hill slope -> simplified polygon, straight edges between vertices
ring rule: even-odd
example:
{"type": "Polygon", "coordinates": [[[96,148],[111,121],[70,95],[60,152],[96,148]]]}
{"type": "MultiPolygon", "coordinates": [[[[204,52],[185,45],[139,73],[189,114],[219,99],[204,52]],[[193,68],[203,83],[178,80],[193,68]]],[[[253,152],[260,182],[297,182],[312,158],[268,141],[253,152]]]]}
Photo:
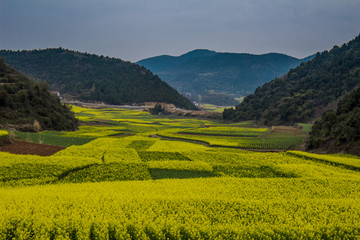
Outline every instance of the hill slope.
{"type": "Polygon", "coordinates": [[[186,94],[190,94],[194,97],[205,94],[212,91],[220,93],[232,94],[238,97],[247,95],[251,93],[260,85],[286,73],[290,68],[298,66],[303,60],[295,58],[282,54],[272,53],[260,55],[229,53],[222,53],[206,50],[195,50],[178,57],[168,56],[167,55],[150,58],[139,61],[138,64],[143,66],[149,69],[180,92],[186,94]]]}
{"type": "Polygon", "coordinates": [[[342,98],[339,102],[337,111],[330,110],[324,113],[321,119],[314,124],[310,135],[308,147],[311,149],[321,148],[329,150],[330,149],[337,151],[345,151],[354,154],[360,155],[360,87],[359,87],[342,98]]]}
{"type": "Polygon", "coordinates": [[[47,85],[37,83],[24,75],[21,74],[14,69],[10,67],[0,58],[0,125],[6,126],[8,124],[24,124],[28,125],[28,130],[32,130],[32,126],[37,119],[43,129],[64,130],[76,130],[78,122],[74,115],[67,106],[61,104],[58,97],[49,94],[47,85]]]}
{"type": "Polygon", "coordinates": [[[246,97],[242,103],[236,107],[236,111],[227,111],[224,117],[230,119],[239,121],[244,120],[255,119],[267,125],[292,124],[299,122],[308,122],[321,115],[328,105],[337,101],[343,95],[350,91],[360,83],[360,36],[341,47],[336,46],[330,51],[326,51],[317,54],[313,60],[302,64],[296,68],[291,70],[285,75],[270,82],[257,89],[255,93],[246,97]]]}
{"type": "Polygon", "coordinates": [[[132,63],[123,61],[119,59],[111,58],[57,48],[58,49],[52,49],[25,51],[0,51],[0,57],[2,57],[12,66],[16,68],[23,73],[37,80],[47,82],[53,90],[59,91],[68,98],[73,98],[83,100],[92,100],[103,101],[110,104],[127,104],[149,102],[163,102],[172,103],[179,107],[191,109],[196,108],[190,101],[182,96],[174,89],[144,68],[132,63]]]}

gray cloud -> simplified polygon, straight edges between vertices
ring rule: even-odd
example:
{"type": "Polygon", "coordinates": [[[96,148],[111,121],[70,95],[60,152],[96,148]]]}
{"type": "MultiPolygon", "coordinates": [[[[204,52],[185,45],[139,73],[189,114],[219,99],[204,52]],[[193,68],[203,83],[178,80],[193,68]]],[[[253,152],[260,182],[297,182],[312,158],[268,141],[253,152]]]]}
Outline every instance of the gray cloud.
{"type": "Polygon", "coordinates": [[[350,40],[360,33],[360,1],[355,0],[244,0],[101,0],[0,0],[0,49],[30,49],[62,46],[66,48],[122,58],[126,60],[135,61],[148,57],[163,54],[178,55],[197,48],[206,48],[219,51],[259,53],[274,52],[280,52],[299,57],[303,57],[330,48],[336,44],[341,44],[350,40]]]}

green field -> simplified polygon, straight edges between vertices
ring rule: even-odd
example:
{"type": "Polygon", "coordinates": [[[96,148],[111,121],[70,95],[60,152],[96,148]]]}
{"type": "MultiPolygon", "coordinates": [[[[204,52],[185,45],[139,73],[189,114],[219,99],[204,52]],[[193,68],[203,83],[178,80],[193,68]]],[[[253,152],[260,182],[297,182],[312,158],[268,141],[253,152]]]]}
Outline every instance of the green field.
{"type": "Polygon", "coordinates": [[[48,132],[24,134],[28,139],[33,137],[35,142],[41,140],[55,145],[70,146],[52,156],[20,155],[0,152],[0,239],[360,239],[360,160],[357,156],[343,155],[322,155],[297,151],[285,151],[288,147],[298,148],[306,134],[300,131],[284,132],[263,128],[256,128],[251,122],[227,125],[220,122],[192,119],[185,119],[151,115],[145,112],[115,109],[88,109],[73,107],[76,114],[85,124],[76,132],[48,132]],[[254,152],[247,149],[255,149],[264,151],[276,149],[280,152],[254,152]]]}
{"type": "Polygon", "coordinates": [[[19,132],[17,131],[13,134],[19,139],[25,141],[36,143],[51,145],[58,146],[62,146],[66,147],[74,145],[82,145],[91,141],[95,139],[94,137],[69,137],[62,133],[61,132],[47,131],[42,132],[38,133],[24,132],[19,132]]]}

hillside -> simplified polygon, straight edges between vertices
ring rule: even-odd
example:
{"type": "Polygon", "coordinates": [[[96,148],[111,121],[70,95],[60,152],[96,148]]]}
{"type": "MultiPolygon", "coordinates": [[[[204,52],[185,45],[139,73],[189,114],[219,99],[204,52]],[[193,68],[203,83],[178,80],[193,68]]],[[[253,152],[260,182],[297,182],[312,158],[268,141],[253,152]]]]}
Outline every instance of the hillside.
{"type": "Polygon", "coordinates": [[[13,127],[31,131],[43,129],[52,130],[73,130],[77,129],[78,122],[74,115],[67,106],[61,104],[58,97],[49,93],[47,85],[42,83],[37,83],[24,75],[21,74],[14,69],[5,64],[4,60],[0,58],[0,126],[5,127],[9,124],[17,126],[13,127]],[[36,123],[36,122],[40,123],[41,127],[36,123]]]}
{"type": "Polygon", "coordinates": [[[324,113],[321,119],[314,124],[311,132],[308,145],[309,149],[322,149],[348,152],[348,153],[360,155],[360,88],[356,89],[345,96],[339,101],[337,111],[330,110],[324,113]]]}
{"type": "Polygon", "coordinates": [[[139,61],[138,64],[143,66],[149,69],[180,92],[195,99],[200,95],[206,94],[210,92],[225,93],[236,97],[245,96],[253,92],[258,87],[276,77],[282,76],[291,68],[298,66],[302,62],[310,59],[298,59],[282,54],[272,53],[260,55],[231,53],[219,53],[214,51],[204,50],[195,50],[177,57],[164,55],[150,58],[139,61]]]}
{"type": "Polygon", "coordinates": [[[328,108],[335,104],[340,97],[350,91],[359,84],[360,78],[360,35],[353,40],[341,47],[336,46],[331,50],[318,53],[314,59],[308,62],[302,64],[296,68],[291,70],[285,75],[270,82],[256,89],[255,93],[246,97],[242,103],[236,107],[236,111],[231,110],[227,110],[224,115],[225,118],[238,121],[255,119],[264,124],[271,125],[279,125],[284,124],[289,125],[300,122],[309,122],[318,117],[328,108]]]}
{"type": "Polygon", "coordinates": [[[196,108],[190,101],[181,95],[174,89],[144,68],[132,63],[113,58],[111,58],[57,48],[58,49],[52,49],[25,51],[10,51],[4,50],[0,51],[0,57],[3,57],[9,64],[25,74],[37,80],[46,82],[50,85],[52,90],[58,91],[67,98],[87,101],[92,100],[104,102],[111,104],[131,104],[135,103],[140,104],[146,102],[161,102],[172,103],[178,107],[190,109],[196,108]]]}
{"type": "Polygon", "coordinates": [[[238,104],[239,104],[239,102],[229,95],[223,93],[219,93],[209,92],[209,93],[201,95],[202,96],[197,99],[200,103],[206,103],[221,106],[234,106],[238,104]]]}

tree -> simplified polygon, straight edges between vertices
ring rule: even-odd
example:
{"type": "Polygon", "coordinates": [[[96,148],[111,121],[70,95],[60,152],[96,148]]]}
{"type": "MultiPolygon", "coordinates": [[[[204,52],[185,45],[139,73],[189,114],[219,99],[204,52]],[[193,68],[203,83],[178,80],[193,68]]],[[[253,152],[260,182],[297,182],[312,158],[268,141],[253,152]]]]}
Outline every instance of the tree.
{"type": "Polygon", "coordinates": [[[153,107],[155,108],[150,108],[149,110],[151,114],[159,114],[163,113],[165,109],[163,108],[161,104],[157,104],[153,107]]]}

